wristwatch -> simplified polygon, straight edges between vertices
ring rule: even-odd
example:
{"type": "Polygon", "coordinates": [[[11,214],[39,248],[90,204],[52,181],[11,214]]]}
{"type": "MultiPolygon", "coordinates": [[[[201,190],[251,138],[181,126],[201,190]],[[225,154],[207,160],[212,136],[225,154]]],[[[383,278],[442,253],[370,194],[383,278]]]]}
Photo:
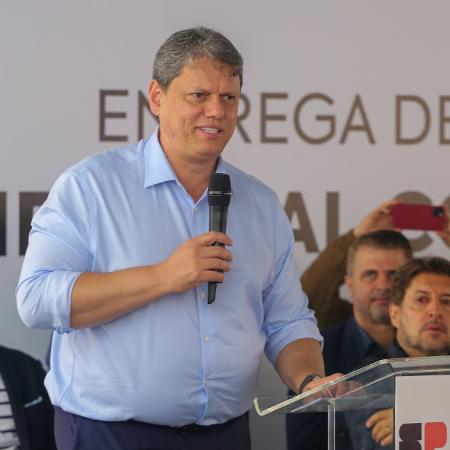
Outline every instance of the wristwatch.
{"type": "Polygon", "coordinates": [[[306,376],[301,383],[299,387],[298,392],[300,394],[302,394],[306,386],[311,382],[318,379],[322,378],[321,376],[316,373],[311,373],[307,375],[306,376]]]}

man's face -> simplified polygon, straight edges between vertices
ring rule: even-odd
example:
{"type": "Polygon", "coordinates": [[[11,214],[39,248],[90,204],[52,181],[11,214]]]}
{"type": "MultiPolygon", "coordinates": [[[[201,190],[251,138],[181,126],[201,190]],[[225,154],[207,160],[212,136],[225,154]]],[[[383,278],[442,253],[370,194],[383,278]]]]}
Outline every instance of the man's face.
{"type": "Polygon", "coordinates": [[[240,93],[240,82],[239,77],[234,75],[231,67],[210,60],[198,59],[192,65],[188,65],[183,68],[179,76],[173,79],[167,88],[163,89],[156,80],[152,80],[149,89],[149,101],[152,112],[160,118],[160,142],[164,150],[172,162],[199,163],[210,163],[216,160],[233,134],[237,120],[238,104],[240,93]]]}
{"type": "Polygon", "coordinates": [[[422,356],[445,355],[449,352],[450,310],[450,276],[427,273],[422,273],[413,278],[410,285],[407,289],[400,305],[391,304],[390,309],[391,320],[397,331],[397,341],[409,356],[422,356]]]}
{"type": "Polygon", "coordinates": [[[345,280],[354,308],[354,314],[357,321],[364,329],[364,324],[389,324],[389,315],[388,310],[392,283],[392,279],[397,270],[407,261],[406,255],[402,249],[381,249],[368,246],[360,246],[355,254],[352,275],[347,275],[345,280]]]}

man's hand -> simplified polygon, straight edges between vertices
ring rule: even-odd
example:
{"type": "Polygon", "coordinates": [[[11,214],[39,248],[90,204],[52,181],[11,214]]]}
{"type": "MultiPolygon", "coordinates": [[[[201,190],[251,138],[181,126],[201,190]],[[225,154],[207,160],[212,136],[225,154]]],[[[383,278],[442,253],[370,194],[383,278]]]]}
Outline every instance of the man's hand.
{"type": "Polygon", "coordinates": [[[340,373],[336,373],[334,374],[316,379],[307,384],[304,388],[303,391],[304,392],[311,390],[317,387],[339,378],[343,376],[344,375],[340,373]]]}
{"type": "Polygon", "coordinates": [[[392,444],[393,440],[393,435],[394,415],[394,411],[391,407],[391,409],[387,409],[378,411],[371,416],[369,418],[366,423],[367,428],[372,428],[372,437],[378,444],[382,446],[386,446],[392,444]]]}
{"type": "Polygon", "coordinates": [[[202,282],[214,281],[218,282],[223,281],[224,275],[214,270],[229,271],[231,267],[230,262],[232,257],[229,251],[219,246],[209,246],[215,242],[227,245],[232,245],[232,241],[227,235],[217,232],[209,232],[187,241],[177,248],[169,258],[159,264],[130,268],[108,273],[85,272],[80,275],[76,281],[72,291],[71,312],[71,328],[86,328],[108,322],[169,294],[190,289],[202,282]]]}
{"type": "Polygon", "coordinates": [[[446,222],[442,231],[436,233],[439,235],[446,245],[450,247],[450,213],[448,207],[445,205],[441,205],[444,209],[446,220],[446,222]]]}
{"type": "MultiPolygon", "coordinates": [[[[345,395],[348,396],[359,396],[364,395],[361,383],[354,381],[342,381],[338,383],[330,386],[325,392],[321,390],[319,393],[311,395],[311,399],[314,399],[326,397],[330,397],[337,398],[345,395]]],[[[303,390],[305,392],[313,389],[340,378],[345,375],[341,373],[334,373],[334,374],[314,380],[307,384],[303,390]]]]}
{"type": "Polygon", "coordinates": [[[399,200],[394,199],[382,203],[375,209],[368,214],[353,230],[355,237],[357,237],[367,233],[383,229],[393,229],[392,222],[391,209],[393,205],[400,203],[399,200]]]}
{"type": "Polygon", "coordinates": [[[224,278],[224,274],[215,270],[219,270],[226,272],[230,271],[232,256],[229,250],[219,246],[210,246],[216,242],[229,246],[233,245],[231,239],[225,234],[218,232],[208,232],[191,239],[185,242],[173,252],[171,256],[161,264],[161,268],[166,277],[169,287],[169,292],[182,292],[195,287],[200,283],[212,281],[215,282],[222,282],[224,278]]]}

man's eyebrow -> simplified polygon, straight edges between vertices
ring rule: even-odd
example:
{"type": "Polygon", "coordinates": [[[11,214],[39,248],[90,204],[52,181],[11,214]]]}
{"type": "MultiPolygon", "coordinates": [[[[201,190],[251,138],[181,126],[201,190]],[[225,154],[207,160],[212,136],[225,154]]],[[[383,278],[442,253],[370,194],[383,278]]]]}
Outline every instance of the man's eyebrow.
{"type": "Polygon", "coordinates": [[[429,290],[421,289],[417,289],[415,292],[415,294],[429,294],[430,292],[429,290]]]}

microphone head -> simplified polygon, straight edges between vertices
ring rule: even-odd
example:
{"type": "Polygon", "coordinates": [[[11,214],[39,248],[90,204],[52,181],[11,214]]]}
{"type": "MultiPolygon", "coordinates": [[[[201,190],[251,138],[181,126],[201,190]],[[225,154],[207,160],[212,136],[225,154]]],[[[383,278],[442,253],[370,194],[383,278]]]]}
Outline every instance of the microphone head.
{"type": "Polygon", "coordinates": [[[230,202],[231,196],[231,185],[230,178],[228,174],[220,173],[214,173],[211,177],[209,182],[208,191],[208,204],[211,206],[219,206],[228,207],[230,202]]]}

